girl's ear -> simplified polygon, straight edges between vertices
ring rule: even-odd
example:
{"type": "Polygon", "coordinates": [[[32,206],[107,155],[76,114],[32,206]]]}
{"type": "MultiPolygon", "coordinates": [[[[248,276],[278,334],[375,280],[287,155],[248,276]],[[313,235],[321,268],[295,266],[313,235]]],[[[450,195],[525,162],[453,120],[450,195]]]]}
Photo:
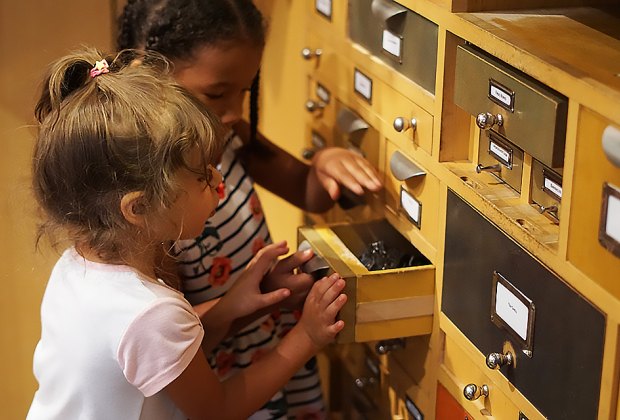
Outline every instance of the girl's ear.
{"type": "Polygon", "coordinates": [[[146,227],[146,219],[147,207],[145,202],[144,193],[141,191],[133,191],[128,193],[127,193],[121,198],[120,207],[122,213],[126,220],[133,225],[140,227],[146,227]]]}

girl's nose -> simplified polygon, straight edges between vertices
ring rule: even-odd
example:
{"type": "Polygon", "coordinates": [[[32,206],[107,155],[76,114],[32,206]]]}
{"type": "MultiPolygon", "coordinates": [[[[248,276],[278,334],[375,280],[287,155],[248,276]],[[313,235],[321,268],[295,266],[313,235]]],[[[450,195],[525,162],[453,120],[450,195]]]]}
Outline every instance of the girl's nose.
{"type": "Polygon", "coordinates": [[[221,122],[225,125],[229,126],[234,124],[239,121],[242,117],[243,105],[243,100],[238,100],[240,101],[235,101],[229,105],[221,117],[221,122]]]}

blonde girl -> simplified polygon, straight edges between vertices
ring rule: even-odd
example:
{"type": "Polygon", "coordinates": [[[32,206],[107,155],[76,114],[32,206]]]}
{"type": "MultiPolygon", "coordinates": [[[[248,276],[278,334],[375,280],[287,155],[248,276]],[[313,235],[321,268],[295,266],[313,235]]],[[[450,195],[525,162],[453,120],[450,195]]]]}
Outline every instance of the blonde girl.
{"type": "Polygon", "coordinates": [[[212,164],[221,151],[222,130],[217,120],[199,102],[172,81],[167,60],[155,54],[139,55],[127,50],[114,57],[105,57],[91,48],[66,56],[53,64],[44,82],[36,113],[40,125],[33,158],[33,189],[45,216],[41,230],[66,248],[52,271],[41,307],[42,335],[34,354],[34,372],[39,383],[27,419],[245,419],[269,399],[306,361],[337,334],[344,324],[334,318],[344,303],[343,281],[335,275],[317,282],[309,294],[299,324],[273,349],[248,369],[221,383],[209,366],[202,350],[209,352],[230,329],[233,322],[289,297],[291,291],[281,288],[263,295],[259,288],[264,275],[286,275],[273,263],[287,251],[284,243],[267,246],[256,255],[233,289],[200,319],[179,291],[160,280],[155,268],[161,255],[161,243],[196,237],[217,207],[221,176],[212,164]]]}

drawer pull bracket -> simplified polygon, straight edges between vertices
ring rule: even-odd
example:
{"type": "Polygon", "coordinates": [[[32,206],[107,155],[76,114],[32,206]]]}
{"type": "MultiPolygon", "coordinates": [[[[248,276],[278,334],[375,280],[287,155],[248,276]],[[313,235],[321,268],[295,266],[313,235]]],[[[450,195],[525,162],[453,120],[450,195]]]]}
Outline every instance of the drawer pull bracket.
{"type": "Polygon", "coordinates": [[[504,366],[508,366],[513,365],[514,358],[511,352],[506,352],[505,354],[497,353],[491,353],[486,356],[486,363],[487,367],[494,370],[500,368],[504,366]]]}
{"type": "Polygon", "coordinates": [[[479,128],[484,130],[492,128],[494,125],[501,126],[503,125],[504,120],[501,114],[494,115],[490,113],[486,112],[487,113],[481,113],[477,115],[476,119],[476,123],[479,128]]]}

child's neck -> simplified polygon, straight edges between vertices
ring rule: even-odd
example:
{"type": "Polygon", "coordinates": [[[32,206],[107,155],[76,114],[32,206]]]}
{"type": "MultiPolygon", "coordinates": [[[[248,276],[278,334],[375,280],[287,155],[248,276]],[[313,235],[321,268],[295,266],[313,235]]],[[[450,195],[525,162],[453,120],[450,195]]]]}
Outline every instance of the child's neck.
{"type": "Polygon", "coordinates": [[[86,245],[77,247],[79,254],[89,261],[106,264],[120,264],[129,266],[142,274],[152,280],[157,280],[154,263],[155,261],[156,250],[149,247],[147,247],[137,253],[133,252],[124,253],[122,261],[110,261],[103,258],[94,250],[86,245]]]}

